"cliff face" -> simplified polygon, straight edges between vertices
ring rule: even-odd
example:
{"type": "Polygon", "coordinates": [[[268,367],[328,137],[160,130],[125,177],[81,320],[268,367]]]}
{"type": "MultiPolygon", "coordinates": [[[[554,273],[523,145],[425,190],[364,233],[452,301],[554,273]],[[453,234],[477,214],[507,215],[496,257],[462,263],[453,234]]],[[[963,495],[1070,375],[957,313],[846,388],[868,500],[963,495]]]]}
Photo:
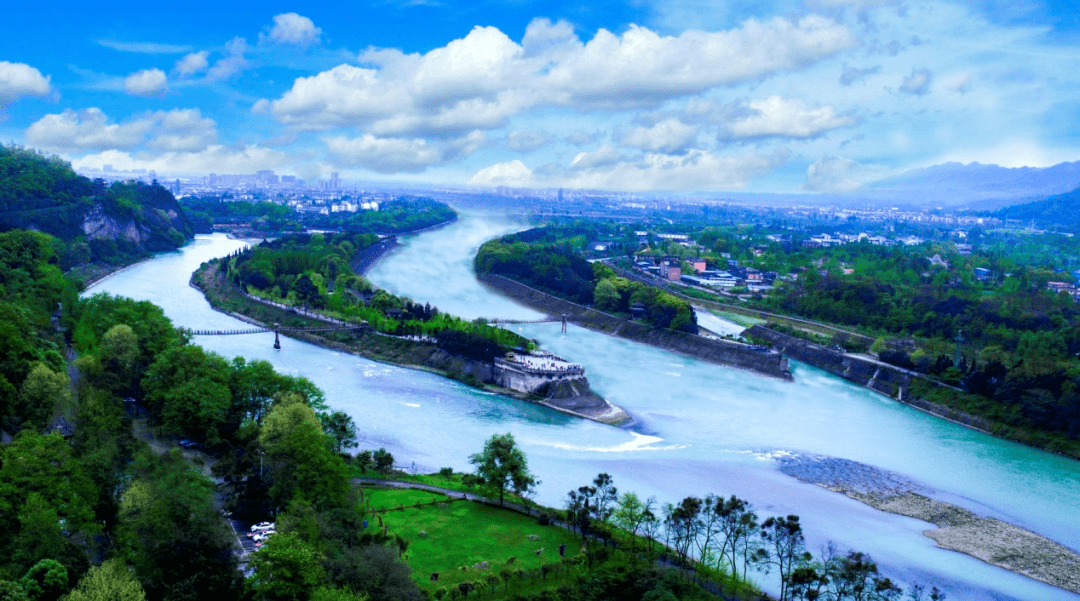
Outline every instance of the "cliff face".
{"type": "Polygon", "coordinates": [[[102,180],[91,180],[75,173],[67,162],[31,151],[0,146],[0,230],[25,229],[46,233],[69,243],[89,243],[90,256],[82,259],[110,263],[129,261],[151,251],[173,250],[194,236],[194,226],[171,193],[160,185],[137,182],[115,182],[108,185],[102,180]]]}
{"type": "Polygon", "coordinates": [[[141,219],[133,215],[110,213],[101,205],[96,205],[87,212],[82,224],[82,231],[88,240],[127,240],[148,251],[157,251],[172,250],[183,244],[191,235],[184,235],[190,229],[182,213],[175,210],[151,209],[143,209],[141,219]]]}

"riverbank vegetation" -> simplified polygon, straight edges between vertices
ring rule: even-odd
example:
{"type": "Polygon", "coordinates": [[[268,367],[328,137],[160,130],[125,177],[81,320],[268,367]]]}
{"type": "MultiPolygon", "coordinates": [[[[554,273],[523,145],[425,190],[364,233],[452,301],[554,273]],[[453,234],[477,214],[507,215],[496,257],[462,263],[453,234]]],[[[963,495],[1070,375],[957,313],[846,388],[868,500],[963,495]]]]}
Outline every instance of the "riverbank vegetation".
{"type": "MultiPolygon", "coordinates": [[[[758,278],[754,292],[738,285],[717,291],[652,278],[654,289],[697,299],[762,311],[762,317],[774,322],[784,319],[766,313],[806,320],[789,322],[784,332],[851,352],[869,352],[879,359],[949,385],[926,391],[933,402],[992,421],[995,434],[1080,458],[1080,307],[1068,291],[1076,277],[1078,238],[1056,234],[975,231],[955,232],[895,223],[895,239],[861,233],[870,224],[854,221],[827,224],[836,233],[827,235],[782,223],[747,225],[703,225],[701,219],[628,224],[577,219],[488,242],[477,255],[477,270],[499,272],[551,293],[556,286],[520,274],[546,274],[536,254],[540,248],[559,248],[557,264],[578,265],[578,282],[590,281],[595,306],[622,313],[633,301],[629,280],[611,277],[597,260],[590,265],[597,276],[589,281],[585,258],[607,257],[627,270],[637,261],[667,261],[682,267],[682,276],[694,272],[690,261],[735,278],[758,278]]],[[[579,283],[576,299],[585,299],[588,291],[579,283]]]]}
{"type": "Polygon", "coordinates": [[[697,333],[696,316],[688,303],[653,287],[619,277],[612,270],[601,263],[590,263],[577,252],[584,234],[573,228],[537,228],[491,240],[481,246],[475,259],[475,267],[478,273],[500,275],[511,278],[543,291],[579,304],[592,305],[601,310],[629,317],[637,306],[645,322],[654,327],[697,333]]]}
{"type": "Polygon", "coordinates": [[[342,211],[323,214],[319,212],[298,212],[282,198],[257,197],[251,200],[235,200],[229,193],[219,196],[184,197],[180,202],[190,214],[201,232],[209,233],[214,228],[238,228],[262,233],[299,232],[309,229],[326,229],[365,234],[402,234],[424,229],[455,220],[457,215],[449,205],[427,197],[401,196],[381,200],[354,198],[345,194],[337,202],[364,204],[368,207],[353,212],[342,211]]]}
{"type": "Polygon", "coordinates": [[[509,330],[491,326],[481,320],[469,321],[447,314],[428,304],[422,305],[375,288],[362,276],[357,275],[349,263],[358,251],[377,242],[378,238],[371,234],[315,234],[284,237],[252,247],[222,261],[227,279],[249,294],[288,307],[318,310],[323,315],[351,323],[365,323],[382,334],[428,339],[449,353],[488,362],[516,348],[532,348],[534,343],[509,330]]]}

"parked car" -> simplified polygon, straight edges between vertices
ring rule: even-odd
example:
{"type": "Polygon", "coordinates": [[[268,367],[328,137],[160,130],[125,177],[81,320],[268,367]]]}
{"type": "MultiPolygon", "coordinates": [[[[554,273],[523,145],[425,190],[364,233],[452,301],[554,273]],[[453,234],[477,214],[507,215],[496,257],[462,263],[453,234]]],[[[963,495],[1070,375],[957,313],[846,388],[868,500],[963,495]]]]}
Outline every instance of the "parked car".
{"type": "Polygon", "coordinates": [[[200,445],[198,442],[188,439],[181,439],[178,444],[183,448],[188,449],[194,449],[200,447],[200,445]]]}

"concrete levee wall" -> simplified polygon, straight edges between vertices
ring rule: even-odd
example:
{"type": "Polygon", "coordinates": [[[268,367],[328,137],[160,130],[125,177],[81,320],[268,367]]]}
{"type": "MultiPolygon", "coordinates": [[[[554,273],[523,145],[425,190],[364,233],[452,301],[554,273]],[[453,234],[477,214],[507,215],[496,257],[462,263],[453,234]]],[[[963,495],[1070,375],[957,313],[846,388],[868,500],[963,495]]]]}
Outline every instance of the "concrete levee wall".
{"type": "Polygon", "coordinates": [[[759,324],[749,329],[746,334],[753,337],[770,341],[774,347],[791,358],[824,370],[832,374],[891,397],[899,401],[924,411],[981,431],[990,432],[993,425],[989,420],[969,414],[912,395],[907,392],[914,382],[931,386],[947,387],[946,385],[911,371],[841,352],[772,330],[759,324]]]}
{"type": "Polygon", "coordinates": [[[532,370],[505,360],[496,358],[494,362],[494,381],[498,385],[525,393],[535,393],[546,385],[564,381],[579,380],[587,385],[583,370],[579,369],[568,372],[562,372],[546,370],[532,370]]]}
{"type": "Polygon", "coordinates": [[[502,276],[486,274],[478,276],[480,281],[526,305],[552,315],[567,315],[567,319],[576,325],[702,359],[717,364],[745,369],[769,376],[790,379],[786,358],[782,354],[754,349],[750,346],[735,342],[702,337],[682,332],[656,328],[624,319],[587,307],[561,299],[502,276]]]}

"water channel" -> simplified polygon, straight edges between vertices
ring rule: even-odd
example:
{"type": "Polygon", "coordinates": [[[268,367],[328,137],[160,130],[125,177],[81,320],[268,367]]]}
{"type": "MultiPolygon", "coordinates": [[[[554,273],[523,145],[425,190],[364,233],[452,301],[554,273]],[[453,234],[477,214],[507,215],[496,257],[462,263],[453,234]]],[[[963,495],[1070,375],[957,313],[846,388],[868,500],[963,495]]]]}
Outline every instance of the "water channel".
{"type": "MultiPolygon", "coordinates": [[[[759,516],[800,514],[812,551],[829,542],[870,553],[887,575],[905,582],[919,581],[944,588],[952,599],[1080,599],[1075,595],[943,549],[921,533],[934,525],[879,511],[814,485],[800,482],[778,471],[776,458],[794,455],[835,456],[896,472],[935,492],[932,496],[1029,529],[1076,550],[1080,545],[1080,463],[1010,443],[934,418],[808,366],[793,364],[794,382],[785,382],[714,365],[574,327],[564,336],[558,323],[514,326],[549,350],[584,365],[593,389],[635,416],[635,424],[622,429],[573,418],[539,406],[486,393],[425,372],[391,366],[283,338],[281,351],[272,350],[272,335],[197,337],[195,342],[226,357],[269,360],[279,371],[307,376],[325,391],[331,407],[349,412],[357,422],[362,448],[386,447],[406,470],[433,471],[445,466],[469,471],[468,457],[493,433],[512,432],[527,454],[531,469],[541,481],[536,500],[560,507],[567,491],[589,482],[599,471],[611,474],[620,490],[675,503],[687,495],[734,494],[753,501],[759,516]]],[[[376,285],[465,317],[527,317],[539,315],[483,288],[472,275],[471,260],[482,241],[522,227],[498,216],[467,214],[452,226],[407,238],[368,275],[376,285]]],[[[149,300],[161,306],[176,325],[200,329],[236,329],[238,321],[212,310],[186,280],[201,262],[239,249],[244,243],[218,235],[202,236],[177,253],[164,254],[105,279],[89,290],[149,300]]]]}

